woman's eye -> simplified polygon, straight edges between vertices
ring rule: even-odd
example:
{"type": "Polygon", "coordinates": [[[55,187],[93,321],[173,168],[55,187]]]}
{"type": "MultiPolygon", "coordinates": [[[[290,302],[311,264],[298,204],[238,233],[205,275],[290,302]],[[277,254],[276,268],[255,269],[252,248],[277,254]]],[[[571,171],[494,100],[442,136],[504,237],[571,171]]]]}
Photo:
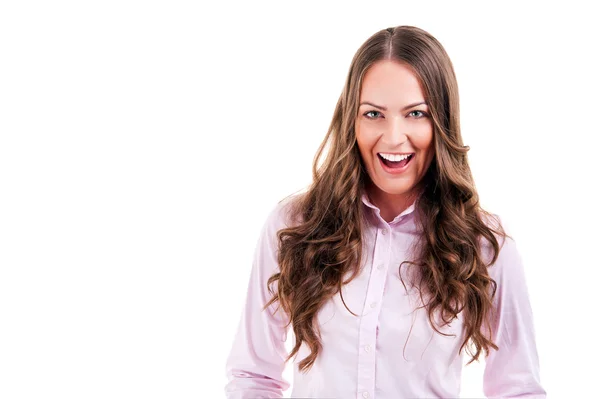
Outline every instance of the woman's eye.
{"type": "Polygon", "coordinates": [[[378,117],[376,116],[372,116],[372,114],[380,114],[380,112],[376,111],[369,111],[364,114],[364,115],[368,117],[370,119],[374,119],[378,117]]]}
{"type": "Polygon", "coordinates": [[[422,111],[416,110],[409,112],[409,116],[411,114],[417,113],[416,117],[419,118],[424,117],[426,114],[422,111]]]}

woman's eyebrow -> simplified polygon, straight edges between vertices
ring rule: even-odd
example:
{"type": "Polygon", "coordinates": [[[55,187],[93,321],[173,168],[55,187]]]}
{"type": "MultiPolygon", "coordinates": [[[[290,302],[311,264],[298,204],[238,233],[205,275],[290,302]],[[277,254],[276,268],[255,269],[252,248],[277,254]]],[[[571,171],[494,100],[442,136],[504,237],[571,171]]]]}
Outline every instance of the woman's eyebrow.
{"type": "MultiPolygon", "coordinates": [[[[366,101],[362,101],[359,106],[365,105],[369,105],[382,110],[387,111],[387,108],[383,106],[377,105],[373,103],[366,101]]],[[[421,101],[416,103],[410,104],[402,108],[402,111],[406,110],[415,106],[425,104],[426,106],[426,102],[425,101],[421,101]]]]}

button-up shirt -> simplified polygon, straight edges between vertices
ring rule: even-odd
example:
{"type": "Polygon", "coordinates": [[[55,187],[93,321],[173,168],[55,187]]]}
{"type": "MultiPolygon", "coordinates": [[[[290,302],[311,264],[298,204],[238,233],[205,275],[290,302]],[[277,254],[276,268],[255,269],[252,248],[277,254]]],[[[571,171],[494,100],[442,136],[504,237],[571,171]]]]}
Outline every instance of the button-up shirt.
{"type": "MultiPolygon", "coordinates": [[[[432,328],[425,308],[417,308],[422,305],[417,287],[411,284],[410,266],[398,267],[403,260],[415,260],[409,257],[410,244],[418,237],[414,203],[389,223],[382,218],[379,210],[364,193],[361,204],[364,208],[363,255],[364,262],[359,275],[341,290],[346,306],[359,317],[348,312],[338,292],[317,313],[322,349],[311,368],[305,375],[296,365],[311,352],[304,342],[294,359],[293,385],[291,397],[312,398],[400,399],[407,398],[459,397],[464,351],[458,352],[464,338],[462,312],[448,325],[435,324],[438,330],[450,336],[441,335],[432,328]]],[[[276,302],[266,311],[260,311],[270,298],[266,283],[269,277],[278,270],[276,231],[291,226],[287,213],[290,198],[273,207],[262,229],[254,255],[245,304],[231,350],[226,362],[227,383],[225,390],[228,399],[267,398],[280,398],[291,383],[282,377],[285,366],[287,334],[294,331],[284,327],[289,319],[276,302]]],[[[487,270],[498,285],[493,303],[498,313],[492,322],[492,339],[499,347],[498,351],[491,348],[485,363],[483,390],[487,397],[546,398],[546,391],[541,387],[533,320],[522,260],[513,239],[507,237],[502,244],[498,260],[487,270]]]]}

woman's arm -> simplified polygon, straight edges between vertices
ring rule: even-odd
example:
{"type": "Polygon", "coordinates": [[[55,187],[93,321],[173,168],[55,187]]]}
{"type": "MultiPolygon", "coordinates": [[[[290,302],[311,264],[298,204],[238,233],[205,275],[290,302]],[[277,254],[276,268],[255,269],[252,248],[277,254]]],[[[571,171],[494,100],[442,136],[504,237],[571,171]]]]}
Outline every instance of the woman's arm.
{"type": "Polygon", "coordinates": [[[491,321],[492,333],[492,340],[498,345],[499,350],[490,349],[490,353],[486,360],[483,381],[484,394],[490,398],[546,398],[546,393],[541,385],[539,361],[536,345],[533,317],[522,260],[517,248],[515,241],[507,237],[502,247],[496,263],[488,268],[491,276],[498,284],[494,301],[497,317],[491,321]]]}
{"type": "Polygon", "coordinates": [[[282,205],[278,204],[270,213],[263,227],[255,250],[245,304],[231,350],[226,362],[226,374],[229,381],[225,386],[226,398],[231,399],[262,398],[283,398],[283,392],[289,388],[290,383],[282,378],[282,374],[285,367],[284,361],[287,356],[285,345],[287,333],[285,326],[287,320],[281,309],[275,314],[277,303],[263,311],[263,306],[271,299],[266,284],[268,279],[278,268],[276,255],[277,243],[276,232],[281,228],[285,227],[282,221],[282,205]]]}

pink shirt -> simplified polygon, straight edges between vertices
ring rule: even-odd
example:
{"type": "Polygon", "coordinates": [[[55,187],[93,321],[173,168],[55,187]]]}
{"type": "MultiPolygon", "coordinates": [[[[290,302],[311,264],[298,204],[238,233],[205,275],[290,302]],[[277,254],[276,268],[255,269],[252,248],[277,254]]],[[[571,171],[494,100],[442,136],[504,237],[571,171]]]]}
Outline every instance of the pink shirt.
{"type": "MultiPolygon", "coordinates": [[[[338,293],[318,313],[323,349],[307,375],[299,372],[297,365],[310,352],[304,342],[294,360],[294,381],[291,397],[314,398],[398,399],[407,398],[459,397],[463,359],[467,354],[458,354],[463,338],[461,313],[450,325],[438,329],[444,333],[457,335],[447,337],[436,333],[430,325],[425,308],[413,311],[418,304],[418,291],[410,285],[406,266],[402,267],[406,290],[398,275],[398,265],[406,258],[406,252],[416,235],[414,203],[389,224],[379,216],[379,210],[364,194],[362,198],[366,210],[365,253],[366,264],[360,274],[350,283],[343,287],[343,296],[347,306],[360,317],[349,314],[338,293]]],[[[265,398],[280,398],[291,384],[283,378],[287,318],[281,309],[275,314],[276,304],[272,305],[269,312],[260,310],[270,297],[266,285],[267,279],[278,269],[276,231],[289,225],[285,212],[289,202],[288,198],[272,210],[264,225],[255,251],[245,305],[231,351],[226,362],[226,374],[229,380],[224,389],[228,399],[265,398]]],[[[514,241],[508,238],[502,247],[498,260],[488,270],[498,284],[494,302],[500,315],[493,325],[493,341],[500,347],[499,351],[491,350],[486,362],[483,385],[485,396],[492,397],[546,398],[546,393],[540,383],[538,354],[536,348],[533,320],[522,261],[514,241]]]]}

